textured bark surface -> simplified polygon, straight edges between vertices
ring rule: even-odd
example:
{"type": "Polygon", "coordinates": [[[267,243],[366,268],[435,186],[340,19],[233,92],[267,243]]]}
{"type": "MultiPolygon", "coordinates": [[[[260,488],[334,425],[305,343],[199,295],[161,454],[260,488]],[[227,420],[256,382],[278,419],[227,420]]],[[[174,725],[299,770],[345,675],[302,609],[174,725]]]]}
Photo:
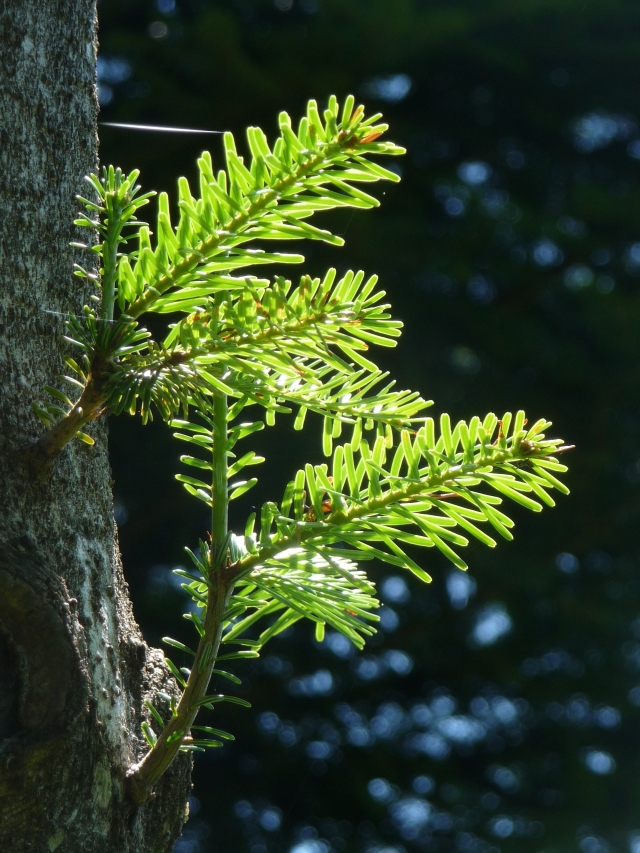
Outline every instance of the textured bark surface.
{"type": "Polygon", "coordinates": [[[68,246],[71,240],[86,239],[72,224],[78,209],[75,194],[87,192],[83,176],[96,169],[95,0],[6,0],[0,6],[0,496],[0,850],[98,853],[162,853],[170,850],[183,825],[191,762],[182,756],[162,779],[152,800],[135,809],[125,797],[125,772],[144,752],[140,731],[144,699],[173,689],[160,653],[145,646],[133,617],[115,540],[105,424],[101,419],[89,428],[97,443],[89,448],[75,439],[47,472],[37,475],[23,462],[25,449],[44,431],[30,409],[31,401],[43,400],[43,384],[63,386],[55,377],[64,371],[64,313],[79,312],[90,296],[82,280],[72,276],[73,261],[88,262],[68,246]]]}

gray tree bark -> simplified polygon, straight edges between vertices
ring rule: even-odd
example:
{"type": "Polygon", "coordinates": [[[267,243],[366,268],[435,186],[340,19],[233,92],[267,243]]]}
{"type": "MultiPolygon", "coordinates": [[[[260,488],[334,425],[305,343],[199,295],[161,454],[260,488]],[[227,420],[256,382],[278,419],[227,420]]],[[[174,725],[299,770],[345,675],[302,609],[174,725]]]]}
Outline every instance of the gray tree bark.
{"type": "Polygon", "coordinates": [[[69,312],[79,313],[91,295],[83,281],[72,275],[73,261],[87,263],[68,242],[87,238],[72,224],[79,207],[75,195],[88,192],[82,177],[97,168],[95,0],[2,0],[0,7],[0,749],[0,851],[59,851],[63,853],[162,853],[170,850],[182,827],[190,781],[190,760],[181,756],[162,779],[153,798],[135,809],[126,795],[125,773],[144,751],[140,726],[144,699],[174,688],[159,651],[146,647],[134,619],[120,563],[114,528],[105,421],[99,419],[90,430],[97,443],[89,448],[75,439],[47,472],[36,474],[25,462],[25,450],[44,430],[30,410],[31,401],[43,400],[43,384],[62,386],[55,377],[64,372],[64,315],[69,312]]]}

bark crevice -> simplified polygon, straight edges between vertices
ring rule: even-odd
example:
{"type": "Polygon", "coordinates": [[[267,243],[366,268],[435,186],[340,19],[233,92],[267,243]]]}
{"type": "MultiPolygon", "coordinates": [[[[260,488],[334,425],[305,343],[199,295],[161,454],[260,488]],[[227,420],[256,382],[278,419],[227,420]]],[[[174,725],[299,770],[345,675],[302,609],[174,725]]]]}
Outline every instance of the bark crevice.
{"type": "Polygon", "coordinates": [[[5,637],[15,651],[19,670],[14,681],[19,685],[18,722],[23,730],[34,730],[57,725],[65,711],[73,673],[73,653],[64,623],[46,595],[23,579],[35,575],[34,561],[25,555],[0,553],[0,626],[5,637]]]}

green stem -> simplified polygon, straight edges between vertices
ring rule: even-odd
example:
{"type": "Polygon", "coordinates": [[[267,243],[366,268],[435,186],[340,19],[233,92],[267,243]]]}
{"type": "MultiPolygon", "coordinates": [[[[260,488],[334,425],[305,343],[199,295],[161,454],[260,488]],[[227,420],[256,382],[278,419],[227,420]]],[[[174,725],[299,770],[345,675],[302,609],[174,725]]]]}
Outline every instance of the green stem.
{"type": "MultiPolygon", "coordinates": [[[[57,457],[66,444],[70,442],[83,426],[100,415],[104,409],[105,401],[104,386],[106,378],[105,370],[117,342],[112,340],[110,349],[106,351],[96,351],[93,355],[89,379],[80,397],[69,412],[40,438],[27,452],[30,462],[37,467],[44,465],[57,457]]],[[[103,273],[101,281],[102,294],[100,312],[101,321],[112,322],[114,315],[118,249],[122,227],[122,206],[116,203],[116,193],[111,193],[112,198],[107,200],[108,222],[103,251],[103,273]]]]}
{"type": "Polygon", "coordinates": [[[226,394],[216,394],[213,403],[214,424],[213,447],[213,472],[212,539],[207,604],[203,635],[200,640],[193,665],[175,715],[167,724],[154,745],[139,764],[132,766],[127,774],[130,795],[137,804],[144,802],[150,795],[154,786],[177,755],[186,738],[200,708],[198,704],[206,695],[222,637],[224,617],[235,583],[225,578],[228,526],[228,466],[227,462],[228,442],[228,410],[226,394]]]}
{"type": "Polygon", "coordinates": [[[213,412],[214,428],[212,460],[213,461],[212,502],[212,570],[224,568],[227,548],[228,520],[228,408],[227,397],[224,393],[216,392],[213,399],[213,412]]]}
{"type": "Polygon", "coordinates": [[[109,211],[109,220],[104,242],[103,255],[103,274],[101,283],[102,291],[101,316],[103,320],[112,321],[114,314],[115,292],[115,285],[117,274],[117,257],[120,234],[122,226],[122,209],[118,206],[109,211]]]}
{"type": "Polygon", "coordinates": [[[209,587],[208,602],[203,635],[200,641],[190,674],[175,714],[166,725],[155,744],[138,764],[132,766],[127,773],[129,792],[135,803],[141,804],[151,795],[153,788],[175,758],[187,738],[200,707],[197,703],[205,697],[218,654],[224,622],[223,618],[234,586],[225,584],[219,574],[209,587]]]}

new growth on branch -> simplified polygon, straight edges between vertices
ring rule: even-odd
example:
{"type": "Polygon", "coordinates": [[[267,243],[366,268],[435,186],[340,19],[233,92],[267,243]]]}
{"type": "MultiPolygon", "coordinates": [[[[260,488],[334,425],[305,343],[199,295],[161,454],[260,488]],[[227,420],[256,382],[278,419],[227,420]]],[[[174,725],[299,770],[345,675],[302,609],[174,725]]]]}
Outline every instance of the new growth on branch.
{"type": "Polygon", "coordinates": [[[202,709],[212,711],[218,702],[248,703],[233,695],[207,693],[213,674],[236,684],[239,677],[225,670],[226,661],[254,657],[269,639],[304,617],[313,622],[320,641],[328,624],[361,648],[377,622],[375,588],[358,564],[376,558],[431,580],[412,554],[416,547],[432,548],[460,568],[467,568],[460,554],[471,535],[492,548],[496,543],[489,531],[510,540],[513,522],[500,508],[505,497],[535,511],[554,504],[550,491],[569,492],[556,476],[567,469],[557,458],[567,447],[545,435],[550,424],[542,418],[529,427],[523,411],[452,424],[445,413],[436,421],[425,414],[430,404],[413,391],[400,391],[369,357],[369,345],[395,346],[402,324],[392,318],[375,276],[331,270],[322,278],[301,277],[298,286],[281,276],[262,278],[247,269],[258,265],[302,263],[303,255],[265,250],[263,241],[311,239],[342,245],[343,239],[306,221],[316,213],[339,207],[372,208],[380,203],[360,185],[400,178],[370,158],[404,153],[403,149],[382,139],[387,127],[348,97],[341,109],[333,96],[322,114],[313,100],[295,130],[287,113],[279,114],[280,134],[272,147],[259,127],[246,130],[250,158],[239,155],[232,134],[224,134],[225,168],[215,172],[209,152],[199,159],[199,198],[195,198],[185,177],[178,180],[178,226],[172,226],[169,196],[160,193],[155,235],[135,215],[154,193],[139,194],[137,170],[127,176],[112,166],[88,179],[94,193],[77,224],[98,232],[99,242],[85,247],[97,264],[76,271],[96,284],[95,304],[69,320],[67,339],[75,354],[65,359],[71,373],[60,379],[80,390],[75,403],[56,386],[45,387],[50,399],[32,408],[48,429],[28,452],[34,465],[49,465],[73,437],[93,443],[82,428],[105,412],[139,414],[145,423],[157,412],[194,451],[180,458],[190,472],[177,475],[189,493],[207,504],[211,514],[210,536],[191,555],[193,571],[177,570],[197,607],[184,616],[193,623],[197,642],[194,650],[168,637],[165,643],[194,658],[190,669],[166,661],[182,691],[179,700],[160,693],[143,726],[146,749],[126,772],[131,798],[142,803],[178,752],[219,746],[233,735],[195,721],[202,709]],[[258,482],[241,472],[264,461],[251,450],[237,453],[237,444],[282,416],[292,414],[300,431],[308,413],[320,417],[325,464],[308,464],[292,477],[280,502],[269,501],[248,518],[243,535],[228,530],[228,505],[258,482]],[[139,323],[145,314],[167,314],[170,322],[165,340],[157,341],[139,323]]]}

